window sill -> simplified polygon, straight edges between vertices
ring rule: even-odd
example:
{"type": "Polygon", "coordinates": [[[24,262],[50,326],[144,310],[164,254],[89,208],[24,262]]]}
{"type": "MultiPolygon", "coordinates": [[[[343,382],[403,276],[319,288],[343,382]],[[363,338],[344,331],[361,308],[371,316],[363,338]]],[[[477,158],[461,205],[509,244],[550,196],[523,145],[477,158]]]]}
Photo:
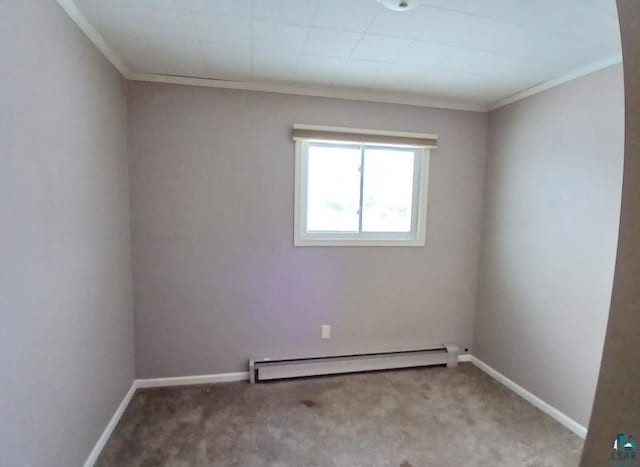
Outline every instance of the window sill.
{"type": "Polygon", "coordinates": [[[294,247],[315,246],[323,246],[327,247],[336,246],[365,247],[425,247],[425,240],[381,240],[377,239],[373,240],[363,239],[338,239],[334,240],[330,239],[294,239],[294,247]]]}

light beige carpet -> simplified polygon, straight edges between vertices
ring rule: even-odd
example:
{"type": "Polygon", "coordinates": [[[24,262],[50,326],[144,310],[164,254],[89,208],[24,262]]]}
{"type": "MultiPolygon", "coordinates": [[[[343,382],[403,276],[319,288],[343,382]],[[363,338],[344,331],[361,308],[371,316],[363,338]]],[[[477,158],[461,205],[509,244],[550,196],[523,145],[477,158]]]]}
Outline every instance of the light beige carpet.
{"type": "Polygon", "coordinates": [[[250,385],[244,382],[138,390],[97,463],[98,467],[155,466],[187,467],[222,466],[341,466],[449,467],[472,466],[538,466],[557,467],[578,465],[583,440],[470,364],[461,364],[457,369],[433,368],[346,375],[250,385]]]}

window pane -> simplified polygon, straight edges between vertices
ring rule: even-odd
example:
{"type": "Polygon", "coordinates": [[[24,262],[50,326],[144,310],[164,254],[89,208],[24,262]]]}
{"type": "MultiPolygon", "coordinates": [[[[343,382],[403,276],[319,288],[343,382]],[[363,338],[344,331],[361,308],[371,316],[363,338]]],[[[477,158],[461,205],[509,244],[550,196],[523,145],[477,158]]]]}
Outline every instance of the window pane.
{"type": "Polygon", "coordinates": [[[400,149],[365,149],[363,192],[363,209],[362,230],[366,232],[411,232],[414,161],[414,152],[400,149]]]}
{"type": "Polygon", "coordinates": [[[360,148],[332,147],[310,145],[308,153],[307,227],[307,231],[328,232],[358,232],[359,228],[360,174],[359,170],[361,161],[360,148]]]}

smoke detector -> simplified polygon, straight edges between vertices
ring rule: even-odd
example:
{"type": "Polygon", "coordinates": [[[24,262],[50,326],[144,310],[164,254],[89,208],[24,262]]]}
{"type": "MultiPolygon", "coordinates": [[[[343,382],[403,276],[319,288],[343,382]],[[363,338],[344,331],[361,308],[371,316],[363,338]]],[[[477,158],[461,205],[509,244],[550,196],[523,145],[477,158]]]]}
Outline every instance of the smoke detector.
{"type": "Polygon", "coordinates": [[[419,6],[419,0],[378,0],[378,2],[387,8],[393,11],[399,11],[397,12],[407,11],[411,10],[419,6]]]}

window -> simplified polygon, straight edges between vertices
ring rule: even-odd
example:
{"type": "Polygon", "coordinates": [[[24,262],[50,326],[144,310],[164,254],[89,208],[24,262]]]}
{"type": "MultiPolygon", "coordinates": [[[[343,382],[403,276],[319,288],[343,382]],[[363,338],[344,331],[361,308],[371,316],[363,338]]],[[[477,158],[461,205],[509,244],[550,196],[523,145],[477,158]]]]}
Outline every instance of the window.
{"type": "MultiPolygon", "coordinates": [[[[329,139],[343,139],[341,135],[332,134],[326,139],[319,139],[317,134],[296,138],[296,188],[294,242],[297,246],[345,245],[376,246],[390,245],[401,246],[422,246],[425,242],[425,231],[429,153],[428,147],[405,144],[393,144],[369,142],[374,137],[366,134],[359,134],[344,141],[333,141],[329,139]]],[[[390,139],[394,142],[405,142],[403,140],[390,139]]]]}

